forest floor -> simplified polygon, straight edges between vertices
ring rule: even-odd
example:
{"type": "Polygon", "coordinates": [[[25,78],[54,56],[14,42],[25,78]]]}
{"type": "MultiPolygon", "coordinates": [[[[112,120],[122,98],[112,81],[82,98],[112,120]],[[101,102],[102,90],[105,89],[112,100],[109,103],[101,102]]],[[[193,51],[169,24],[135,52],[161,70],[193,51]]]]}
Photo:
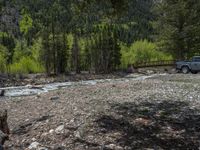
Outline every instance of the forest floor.
{"type": "Polygon", "coordinates": [[[8,121],[11,131],[10,139],[5,145],[8,150],[22,150],[26,149],[49,150],[130,150],[137,149],[141,150],[184,149],[200,149],[200,75],[169,74],[167,75],[159,75],[145,80],[137,81],[110,83],[102,83],[95,85],[78,86],[59,90],[34,96],[20,97],[4,97],[0,98],[0,109],[8,109],[8,121]]]}

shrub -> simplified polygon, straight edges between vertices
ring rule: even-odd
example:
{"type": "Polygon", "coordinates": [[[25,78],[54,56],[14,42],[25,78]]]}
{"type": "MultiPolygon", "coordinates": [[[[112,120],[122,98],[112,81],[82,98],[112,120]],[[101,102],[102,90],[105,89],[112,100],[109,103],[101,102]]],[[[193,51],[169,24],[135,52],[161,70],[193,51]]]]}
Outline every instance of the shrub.
{"type": "Polygon", "coordinates": [[[0,73],[5,73],[6,71],[6,61],[2,54],[0,52],[0,73]]]}
{"type": "Polygon", "coordinates": [[[18,61],[20,62],[17,62],[11,65],[10,68],[11,73],[17,74],[17,73],[21,74],[36,73],[44,72],[44,67],[39,63],[32,58],[27,56],[28,57],[23,57],[18,61]]]}
{"type": "Polygon", "coordinates": [[[130,47],[127,47],[123,45],[120,47],[122,47],[121,49],[122,57],[121,61],[122,63],[122,67],[126,67],[130,64],[133,64],[137,62],[146,61],[154,61],[165,60],[169,60],[173,58],[169,55],[163,52],[157,50],[157,45],[151,42],[146,41],[148,40],[140,40],[142,41],[137,41],[133,43],[130,47]]]}
{"type": "Polygon", "coordinates": [[[14,50],[13,62],[9,67],[10,69],[10,73],[16,74],[20,74],[37,73],[44,72],[45,70],[40,60],[41,41],[41,40],[42,39],[37,39],[31,47],[27,46],[26,41],[18,41],[14,50]]]}
{"type": "Polygon", "coordinates": [[[7,48],[1,45],[0,46],[0,73],[5,73],[6,71],[6,63],[7,65],[6,60],[6,52],[7,50],[5,49],[7,48]]]}

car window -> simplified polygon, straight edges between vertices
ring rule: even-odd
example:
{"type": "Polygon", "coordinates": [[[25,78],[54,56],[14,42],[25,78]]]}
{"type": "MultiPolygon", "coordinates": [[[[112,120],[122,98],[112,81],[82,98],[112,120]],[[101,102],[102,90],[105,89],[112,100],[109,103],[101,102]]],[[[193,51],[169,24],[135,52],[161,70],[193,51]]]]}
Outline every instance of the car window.
{"type": "Polygon", "coordinates": [[[196,58],[194,58],[193,61],[196,62],[200,62],[200,58],[198,57],[196,58]]]}

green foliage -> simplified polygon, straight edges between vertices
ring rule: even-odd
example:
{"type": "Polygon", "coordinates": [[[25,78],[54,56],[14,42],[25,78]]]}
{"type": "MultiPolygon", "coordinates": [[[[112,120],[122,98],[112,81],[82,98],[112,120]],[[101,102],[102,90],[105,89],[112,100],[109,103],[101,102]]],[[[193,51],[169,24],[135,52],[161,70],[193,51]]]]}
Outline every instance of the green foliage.
{"type": "Polygon", "coordinates": [[[12,62],[12,58],[14,53],[15,43],[15,39],[7,33],[5,32],[0,32],[0,45],[4,46],[4,57],[6,61],[6,65],[9,64],[13,63],[12,62]]]}
{"type": "Polygon", "coordinates": [[[0,44],[0,73],[5,73],[6,71],[6,63],[7,65],[6,60],[6,52],[7,50],[5,46],[4,48],[4,46],[0,44]]]}
{"type": "Polygon", "coordinates": [[[33,25],[33,21],[30,15],[24,10],[22,12],[22,18],[19,24],[20,24],[20,30],[23,34],[27,34],[29,32],[33,25]]]}
{"type": "Polygon", "coordinates": [[[29,48],[26,44],[26,42],[22,41],[20,42],[18,41],[14,50],[15,51],[13,57],[13,62],[10,66],[9,64],[10,72],[11,73],[19,73],[23,74],[30,73],[35,73],[44,72],[45,70],[41,62],[40,57],[40,53],[42,45],[41,40],[42,39],[38,39],[38,40],[34,42],[34,44],[30,47],[29,48]]]}
{"type": "Polygon", "coordinates": [[[38,40],[36,44],[35,44],[30,48],[29,48],[26,46],[22,46],[23,44],[19,42],[17,44],[14,50],[13,60],[11,64],[8,64],[7,61],[8,51],[6,46],[0,45],[0,73],[4,73],[8,71],[10,73],[16,74],[18,73],[22,74],[22,73],[26,74],[29,73],[33,73],[44,72],[45,71],[39,60],[39,49],[40,51],[38,44],[39,46],[39,44],[38,40]]]}
{"type": "Polygon", "coordinates": [[[36,72],[40,72],[45,69],[46,73],[56,73],[54,74],[64,73],[74,69],[77,73],[83,70],[88,70],[93,69],[97,72],[109,72],[113,71],[121,66],[126,68],[128,64],[144,61],[150,61],[176,58],[187,58],[200,53],[200,20],[200,1],[196,0],[137,0],[83,0],[79,1],[67,0],[52,0],[47,2],[43,0],[25,1],[21,0],[7,1],[1,6],[0,29],[0,43],[4,50],[0,54],[2,66],[1,67],[2,72],[6,70],[10,66],[12,72],[20,72],[25,73],[36,72]],[[119,43],[124,43],[121,48],[119,43]],[[151,8],[155,8],[153,12],[151,8]]]}
{"type": "Polygon", "coordinates": [[[17,62],[22,58],[20,57],[27,56],[31,55],[31,52],[29,47],[27,46],[26,41],[17,41],[16,46],[14,50],[13,58],[11,59],[13,59],[13,63],[17,62]]]}
{"type": "Polygon", "coordinates": [[[156,11],[158,16],[158,20],[156,23],[156,28],[159,34],[157,38],[159,42],[159,45],[161,49],[169,52],[177,59],[185,59],[189,58],[196,53],[200,51],[200,26],[199,28],[200,20],[200,12],[199,14],[200,6],[200,1],[192,0],[181,0],[175,1],[163,0],[162,2],[157,4],[156,11]]]}
{"type": "Polygon", "coordinates": [[[6,65],[6,60],[5,60],[3,55],[0,53],[0,73],[5,73],[6,71],[6,66],[5,63],[6,65]]]}
{"type": "Polygon", "coordinates": [[[142,41],[137,41],[135,42],[129,47],[123,45],[121,46],[122,48],[121,52],[122,54],[121,63],[122,61],[122,67],[126,68],[129,64],[132,64],[144,61],[153,61],[166,60],[170,60],[173,58],[170,55],[160,51],[158,51],[156,44],[152,43],[153,42],[149,42],[146,40],[140,40],[142,41]]]}
{"type": "Polygon", "coordinates": [[[121,56],[120,51],[120,47],[118,41],[117,35],[114,29],[113,31],[109,26],[107,28],[103,28],[102,30],[103,31],[96,35],[96,36],[92,45],[91,58],[92,62],[96,72],[101,72],[106,73],[111,72],[118,68],[121,62],[120,63],[121,56]]]}
{"type": "Polygon", "coordinates": [[[32,58],[27,56],[28,57],[22,57],[19,61],[19,62],[14,63],[10,65],[10,73],[17,74],[23,74],[36,73],[40,73],[45,71],[44,67],[38,62],[32,58]]]}

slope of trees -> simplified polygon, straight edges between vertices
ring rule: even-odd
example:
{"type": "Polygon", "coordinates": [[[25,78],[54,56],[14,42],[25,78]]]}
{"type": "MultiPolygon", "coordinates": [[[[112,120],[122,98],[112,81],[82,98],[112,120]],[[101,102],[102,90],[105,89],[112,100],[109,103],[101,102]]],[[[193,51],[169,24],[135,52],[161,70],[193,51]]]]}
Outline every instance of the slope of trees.
{"type": "MultiPolygon", "coordinates": [[[[121,67],[126,67],[121,64],[128,64],[127,59],[121,59],[122,55],[127,57],[132,54],[131,46],[137,41],[146,40],[158,44],[150,53],[157,53],[158,50],[163,50],[161,57],[172,58],[168,56],[171,55],[175,58],[188,58],[193,55],[198,53],[200,48],[199,41],[200,30],[199,23],[199,16],[200,2],[196,0],[157,1],[153,0],[121,0],[117,1],[113,0],[104,0],[100,1],[96,0],[51,0],[47,1],[41,0],[2,0],[0,3],[0,56],[1,60],[0,71],[14,73],[26,73],[43,72],[59,74],[71,71],[75,71],[79,74],[81,70],[94,70],[99,73],[106,73],[111,72],[121,67]],[[127,48],[126,52],[122,50],[123,44],[127,48]]],[[[148,48],[140,48],[135,51],[142,51],[148,48]]],[[[154,55],[148,55],[150,58],[154,55]]],[[[135,59],[130,62],[135,62],[135,59]]],[[[138,58],[143,59],[143,57],[138,58]]]]}
{"type": "Polygon", "coordinates": [[[171,53],[175,58],[182,59],[187,59],[191,57],[193,55],[199,55],[200,53],[200,20],[200,1],[196,0],[163,0],[163,1],[157,4],[156,8],[158,13],[157,26],[158,31],[159,35],[158,40],[162,49],[171,53]]]}

